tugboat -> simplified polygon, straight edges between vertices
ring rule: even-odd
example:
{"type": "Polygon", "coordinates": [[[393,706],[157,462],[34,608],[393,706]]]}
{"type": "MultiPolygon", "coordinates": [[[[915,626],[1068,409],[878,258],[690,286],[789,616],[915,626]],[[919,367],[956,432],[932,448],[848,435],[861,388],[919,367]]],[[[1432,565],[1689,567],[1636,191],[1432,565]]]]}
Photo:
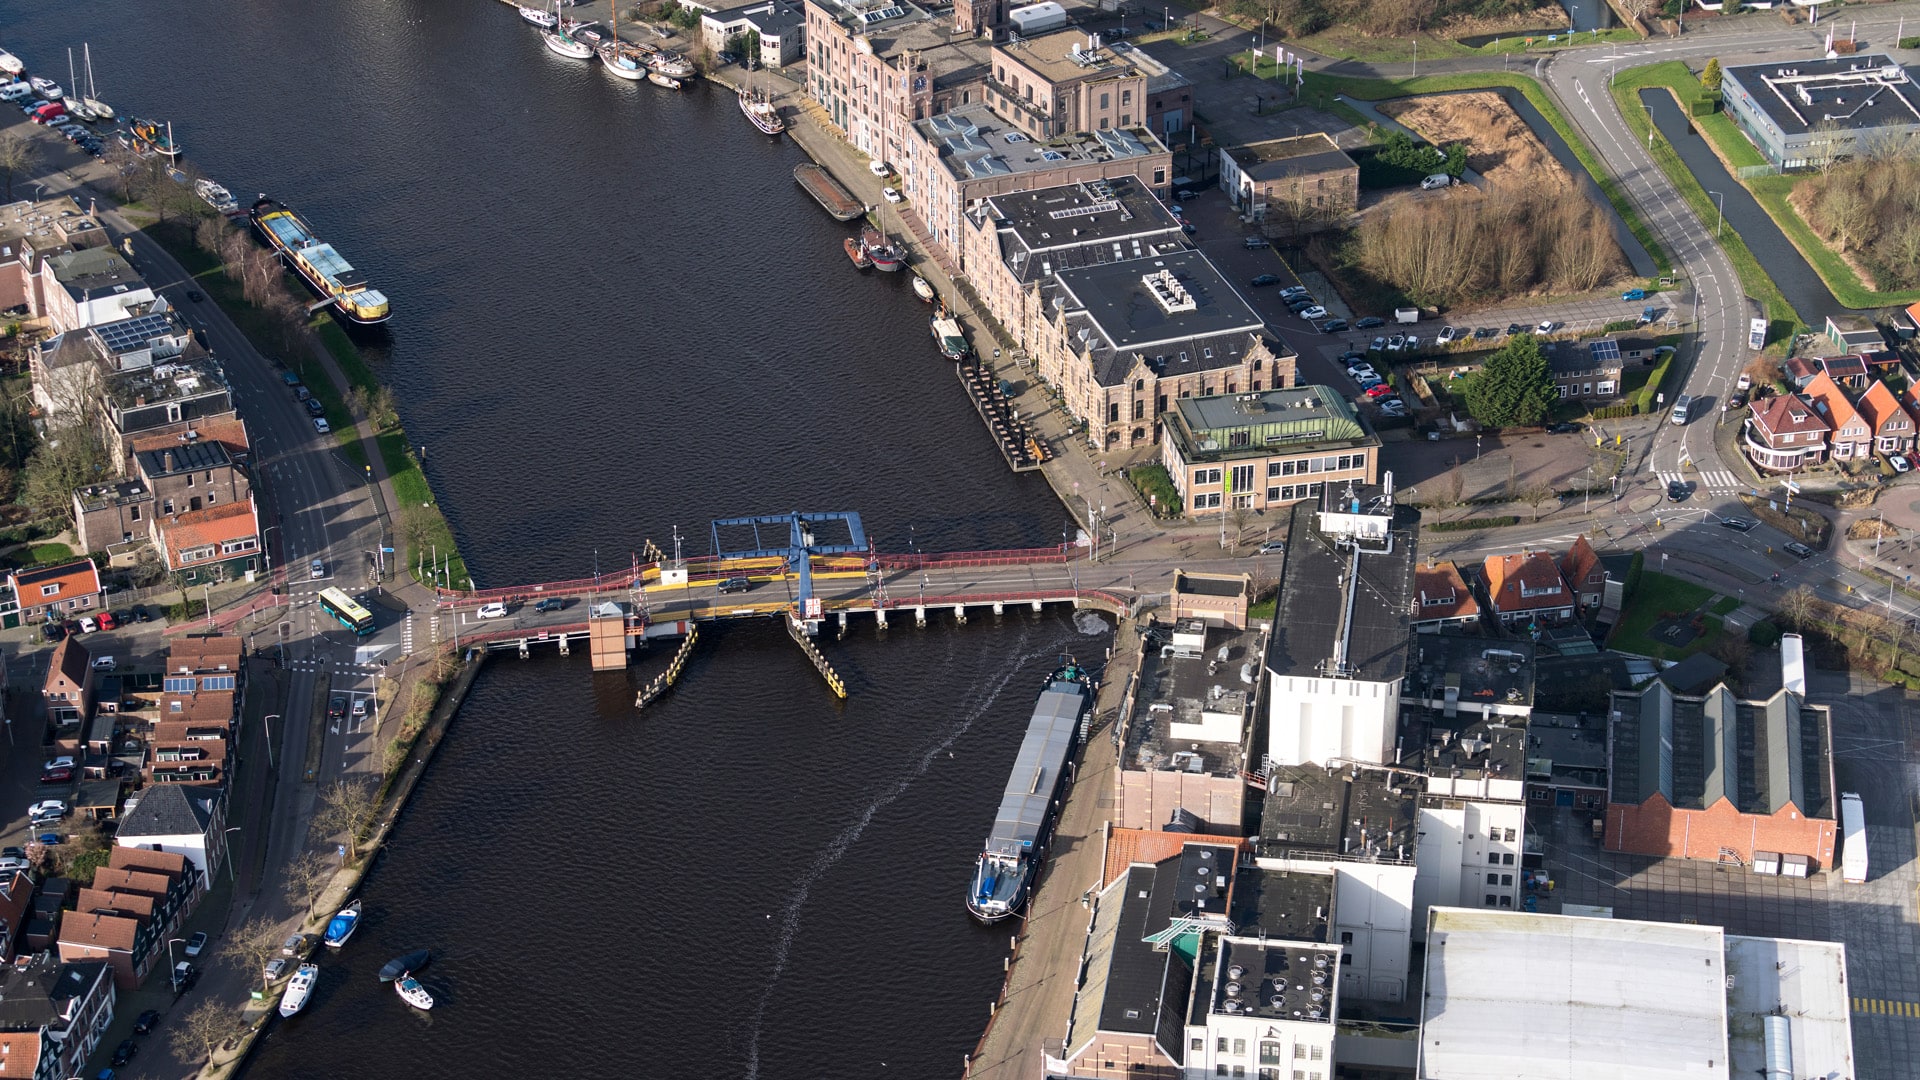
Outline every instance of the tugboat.
{"type": "Polygon", "coordinates": [[[1054,804],[1065,788],[1068,766],[1081,734],[1081,725],[1093,698],[1090,675],[1068,658],[1045,679],[1005,790],[996,822],[977,861],[966,898],[967,911],[982,922],[995,923],[1018,913],[1028,901],[1034,873],[1044,858],[1052,826],[1054,804]]]}
{"type": "Polygon", "coordinates": [[[381,292],[368,286],[364,276],[330,245],[319,240],[307,222],[284,204],[261,195],[251,208],[250,217],[259,236],[321,297],[334,299],[334,310],[345,320],[360,325],[375,325],[387,321],[391,314],[389,301],[381,292]]]}
{"type": "Polygon", "coordinates": [[[131,136],[137,149],[146,153],[157,153],[171,160],[177,158],[183,151],[173,139],[170,122],[164,126],[156,122],[130,117],[129,122],[131,136]]]}
{"type": "Polygon", "coordinates": [[[852,237],[848,237],[843,240],[843,247],[846,253],[857,269],[864,270],[871,268],[873,264],[860,243],[852,237]]]}
{"type": "Polygon", "coordinates": [[[336,948],[343,947],[356,931],[361,919],[362,907],[360,900],[355,900],[336,914],[329,922],[324,932],[323,942],[327,947],[336,948]]]}
{"type": "Polygon", "coordinates": [[[904,263],[896,248],[889,244],[884,234],[870,226],[864,226],[862,230],[861,242],[863,249],[877,269],[888,272],[898,271],[903,267],[904,263]]]}

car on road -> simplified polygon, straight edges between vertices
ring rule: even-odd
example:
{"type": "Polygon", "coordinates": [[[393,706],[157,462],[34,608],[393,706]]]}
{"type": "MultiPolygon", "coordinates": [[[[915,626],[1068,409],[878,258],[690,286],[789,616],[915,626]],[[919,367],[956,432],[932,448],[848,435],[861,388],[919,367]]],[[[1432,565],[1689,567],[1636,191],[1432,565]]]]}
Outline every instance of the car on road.
{"type": "Polygon", "coordinates": [[[1896,453],[1888,456],[1888,462],[1897,474],[1903,474],[1911,470],[1911,464],[1905,455],[1896,453]]]}
{"type": "Polygon", "coordinates": [[[1388,343],[1388,339],[1383,336],[1376,336],[1371,341],[1368,347],[1369,351],[1376,352],[1386,350],[1388,343]]]}
{"type": "Polygon", "coordinates": [[[301,382],[300,376],[296,373],[292,371],[287,371],[282,374],[282,382],[289,386],[298,386],[301,382]]]}
{"type": "Polygon", "coordinates": [[[1368,388],[1365,392],[1368,397],[1373,398],[1377,398],[1384,397],[1393,393],[1392,388],[1383,383],[1380,383],[1368,388]]]}
{"type": "Polygon", "coordinates": [[[1581,430],[1578,424],[1570,422],[1559,422],[1546,425],[1544,429],[1548,434],[1561,434],[1576,433],[1581,430]]]}
{"type": "Polygon", "coordinates": [[[1286,546],[1284,541],[1275,540],[1262,543],[1256,550],[1255,554],[1260,555],[1276,554],[1285,552],[1286,546]]]}
{"type": "Polygon", "coordinates": [[[1330,334],[1344,332],[1347,328],[1347,323],[1345,319],[1333,318],[1317,324],[1317,328],[1321,333],[1330,334]]]}
{"type": "Polygon", "coordinates": [[[306,935],[302,933],[295,933],[287,937],[283,943],[281,950],[283,956],[296,957],[305,945],[306,935]]]}
{"type": "Polygon", "coordinates": [[[325,561],[318,558],[310,561],[309,570],[310,579],[321,579],[327,577],[327,571],[325,561]]]}
{"type": "Polygon", "coordinates": [[[176,993],[183,992],[191,987],[198,978],[199,972],[193,965],[186,961],[176,963],[170,974],[170,983],[176,993]]]}
{"type": "Polygon", "coordinates": [[[305,400],[304,404],[311,415],[318,416],[323,415],[326,407],[316,398],[310,397],[305,400]]]}
{"type": "Polygon", "coordinates": [[[717,591],[723,594],[742,593],[748,591],[752,588],[752,582],[746,577],[735,577],[723,580],[717,583],[717,591]]]}
{"type": "Polygon", "coordinates": [[[1668,483],[1667,488],[1667,497],[1670,502],[1680,502],[1685,500],[1690,493],[1690,488],[1685,482],[1676,480],[1668,483]]]}
{"type": "Polygon", "coordinates": [[[142,1012],[136,1019],[133,1026],[133,1032],[137,1035],[146,1035],[152,1032],[161,1018],[161,1014],[157,1010],[149,1009],[142,1012]]]}
{"type": "Polygon", "coordinates": [[[188,289],[185,294],[188,301],[197,303],[204,301],[205,297],[203,293],[195,289],[188,289]]]}
{"type": "Polygon", "coordinates": [[[314,417],[312,421],[314,427],[317,433],[324,434],[329,434],[331,430],[329,423],[324,417],[314,417]]]}
{"type": "Polygon", "coordinates": [[[1725,518],[1720,521],[1721,527],[1745,533],[1752,530],[1757,524],[1754,520],[1743,518],[1725,518]]]}
{"type": "Polygon", "coordinates": [[[882,189],[883,196],[889,203],[898,204],[904,202],[904,197],[901,192],[891,186],[887,186],[882,189]]]}
{"type": "Polygon", "coordinates": [[[475,612],[475,618],[484,619],[505,618],[508,613],[507,606],[501,602],[491,602],[480,606],[475,612]]]}
{"type": "Polygon", "coordinates": [[[44,821],[57,821],[65,817],[68,812],[68,806],[61,800],[51,799],[37,802],[28,807],[27,813],[31,822],[38,825],[44,821]]]}
{"type": "Polygon", "coordinates": [[[353,702],[351,709],[351,715],[355,718],[364,718],[368,712],[368,699],[364,697],[356,697],[353,702]]]}
{"type": "Polygon", "coordinates": [[[565,608],[567,602],[564,598],[550,597],[539,601],[533,606],[536,612],[542,613],[561,610],[565,608]]]}
{"type": "Polygon", "coordinates": [[[1812,557],[1815,553],[1813,549],[1806,544],[1796,541],[1792,541],[1783,545],[1783,549],[1796,557],[1804,560],[1812,557]]]}
{"type": "Polygon", "coordinates": [[[345,717],[348,707],[348,699],[343,695],[335,695],[330,698],[327,713],[329,719],[336,720],[345,717]]]}
{"type": "Polygon", "coordinates": [[[1279,283],[1280,279],[1278,275],[1269,273],[1256,276],[1250,282],[1250,287],[1264,287],[1274,285],[1279,283]]]}
{"type": "Polygon", "coordinates": [[[198,957],[204,949],[208,941],[208,934],[204,932],[196,932],[190,936],[185,945],[184,952],[189,957],[198,957]]]}
{"type": "Polygon", "coordinates": [[[1436,343],[1441,344],[1448,344],[1452,342],[1460,332],[1455,327],[1449,326],[1445,326],[1438,331],[1436,338],[1436,343]]]}
{"type": "Polygon", "coordinates": [[[1621,297],[1623,302],[1633,302],[1644,301],[1648,294],[1644,288],[1634,288],[1624,292],[1621,297]]]}
{"type": "Polygon", "coordinates": [[[133,1039],[129,1038],[120,1042],[113,1051],[111,1058],[111,1064],[116,1067],[128,1065],[137,1053],[139,1044],[133,1039]]]}
{"type": "Polygon", "coordinates": [[[1371,329],[1385,325],[1385,319],[1373,316],[1368,316],[1357,320],[1354,325],[1356,329],[1371,329]]]}

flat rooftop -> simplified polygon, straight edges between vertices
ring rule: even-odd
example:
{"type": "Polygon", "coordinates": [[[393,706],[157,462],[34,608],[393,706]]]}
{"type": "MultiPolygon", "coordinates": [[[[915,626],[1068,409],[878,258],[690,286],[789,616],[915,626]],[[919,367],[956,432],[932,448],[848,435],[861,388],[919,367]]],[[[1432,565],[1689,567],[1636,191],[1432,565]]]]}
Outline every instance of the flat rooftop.
{"type": "Polygon", "coordinates": [[[1031,266],[1050,274],[1054,268],[1090,262],[1117,262],[1186,248],[1179,223],[1154,193],[1130,176],[1040,189],[991,197],[984,202],[985,213],[996,221],[1009,243],[1002,256],[1022,277],[1031,266]],[[1087,253],[1075,261],[1069,253],[1078,249],[1087,253]]]}
{"type": "Polygon", "coordinates": [[[1218,941],[1210,993],[1210,1012],[1222,1015],[1254,1016],[1262,1019],[1333,1024],[1335,991],[1340,965],[1340,950],[1311,944],[1223,936],[1218,941]]]}
{"type": "Polygon", "coordinates": [[[1662,1080],[1682,1077],[1719,1080],[1738,1074],[1729,1069],[1725,951],[1720,927],[1438,907],[1431,910],[1421,1024],[1420,1080],[1459,1080],[1470,1077],[1524,1077],[1533,1080],[1662,1080]]]}
{"type": "Polygon", "coordinates": [[[1255,181],[1269,181],[1293,176],[1357,167],[1355,162],[1325,133],[1314,133],[1264,141],[1231,148],[1226,151],[1242,172],[1255,181]]]}
{"type": "Polygon", "coordinates": [[[1281,940],[1326,944],[1333,911],[1335,879],[1331,873],[1299,870],[1277,870],[1251,866],[1241,868],[1234,884],[1231,921],[1238,932],[1251,935],[1257,933],[1281,940]]]}
{"type": "Polygon", "coordinates": [[[924,139],[938,149],[939,159],[952,176],[961,181],[1028,174],[1167,152],[1160,140],[1144,127],[1069,134],[1038,141],[998,116],[983,102],[974,102],[913,123],[924,139]]]}
{"type": "Polygon", "coordinates": [[[1183,771],[1218,776],[1237,776],[1243,769],[1252,703],[1260,669],[1260,632],[1256,629],[1241,631],[1189,623],[1186,628],[1204,633],[1205,646],[1198,651],[1176,649],[1171,645],[1159,652],[1147,651],[1141,661],[1132,716],[1128,718],[1121,749],[1121,768],[1136,771],[1183,771]],[[1223,734],[1231,730],[1231,739],[1206,740],[1194,733],[1202,729],[1223,734]],[[1240,672],[1250,664],[1255,684],[1244,683],[1240,672]],[[1235,723],[1219,718],[1238,717],[1235,723]]]}
{"type": "MultiPolygon", "coordinates": [[[[1380,515],[1392,540],[1392,551],[1379,551],[1380,543],[1365,543],[1359,556],[1349,617],[1347,576],[1356,563],[1349,547],[1321,529],[1321,510],[1312,499],[1295,504],[1291,511],[1290,538],[1277,604],[1275,627],[1268,650],[1267,666],[1277,674],[1300,677],[1324,676],[1338,653],[1354,679],[1381,682],[1402,678],[1407,668],[1413,571],[1416,560],[1417,512],[1395,507],[1380,515]]],[[[1337,501],[1347,489],[1326,491],[1324,501],[1337,501]]]]}
{"type": "Polygon", "coordinates": [[[1544,778],[1578,776],[1595,781],[1603,779],[1607,768],[1607,724],[1604,715],[1583,718],[1575,715],[1536,712],[1529,719],[1527,731],[1527,765],[1529,778],[1544,778]]]}
{"type": "Polygon", "coordinates": [[[1775,1042],[1791,1050],[1789,1077],[1854,1077],[1856,1073],[1852,1051],[1849,995],[1844,944],[1833,942],[1730,936],[1725,939],[1731,1075],[1764,1076],[1768,1062],[1766,1028],[1770,1024],[1784,1028],[1790,1037],[1775,1042]]]}
{"type": "Polygon", "coordinates": [[[1523,720],[1495,717],[1492,721],[1463,717],[1453,724],[1437,716],[1428,724],[1428,736],[1422,757],[1429,772],[1436,777],[1479,779],[1489,776],[1519,780],[1523,776],[1526,760],[1526,726],[1523,720]]]}
{"type": "Polygon", "coordinates": [[[105,382],[105,396],[112,405],[119,408],[129,408],[169,400],[196,397],[201,395],[228,392],[228,383],[218,365],[208,358],[181,362],[168,362],[115,375],[105,382]]]}
{"type": "Polygon", "coordinates": [[[1452,705],[1458,714],[1481,715],[1480,705],[1498,705],[1511,708],[1531,707],[1535,682],[1535,648],[1525,640],[1501,640],[1445,634],[1420,634],[1415,637],[1405,694],[1422,702],[1442,702],[1442,710],[1452,705]]]}
{"type": "Polygon", "coordinates": [[[1098,49],[1091,48],[1090,33],[1077,29],[1063,29],[1032,37],[1022,37],[1016,42],[1005,43],[1000,47],[1008,58],[1025,66],[1050,82],[1055,84],[1135,73],[1134,50],[1117,50],[1104,40],[1098,49]]]}
{"type": "Polygon", "coordinates": [[[1851,131],[1920,126],[1920,92],[1905,69],[1883,53],[1730,67],[1725,69],[1724,78],[1745,89],[1756,106],[1787,136],[1799,136],[1818,130],[1851,131]]]}
{"type": "Polygon", "coordinates": [[[1267,857],[1338,857],[1397,863],[1412,863],[1417,836],[1416,815],[1420,784],[1410,779],[1395,785],[1384,772],[1346,768],[1332,771],[1317,765],[1279,767],[1269,775],[1259,834],[1261,854],[1267,857]]]}

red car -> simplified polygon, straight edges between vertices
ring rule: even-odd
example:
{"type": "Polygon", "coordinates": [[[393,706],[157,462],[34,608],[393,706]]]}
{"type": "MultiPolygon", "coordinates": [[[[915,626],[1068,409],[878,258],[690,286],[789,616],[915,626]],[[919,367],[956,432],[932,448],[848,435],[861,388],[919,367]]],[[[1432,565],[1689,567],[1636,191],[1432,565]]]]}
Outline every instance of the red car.
{"type": "Polygon", "coordinates": [[[73,776],[73,769],[69,765],[44,769],[39,782],[44,784],[59,783],[66,783],[71,781],[73,776]]]}
{"type": "Polygon", "coordinates": [[[1381,383],[1368,388],[1365,392],[1368,397],[1377,399],[1393,393],[1392,389],[1384,383],[1381,383]]]}
{"type": "Polygon", "coordinates": [[[98,617],[98,625],[101,630],[111,630],[116,628],[118,620],[112,612],[104,611],[98,617]]]}

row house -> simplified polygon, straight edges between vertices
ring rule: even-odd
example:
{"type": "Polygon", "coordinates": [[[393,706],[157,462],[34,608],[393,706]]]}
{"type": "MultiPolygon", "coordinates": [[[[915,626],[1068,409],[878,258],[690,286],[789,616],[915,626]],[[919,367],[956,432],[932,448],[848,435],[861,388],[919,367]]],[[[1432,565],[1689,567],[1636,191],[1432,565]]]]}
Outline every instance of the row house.
{"type": "Polygon", "coordinates": [[[1239,509],[1263,510],[1318,497],[1323,490],[1376,482],[1380,439],[1367,429],[1352,405],[1330,387],[1311,385],[1279,390],[1178,398],[1163,416],[1162,460],[1188,514],[1196,517],[1239,509]]]}
{"type": "Polygon", "coordinates": [[[49,658],[49,667],[43,682],[43,703],[48,720],[60,727],[84,722],[93,713],[95,672],[91,663],[89,651],[74,636],[68,636],[56,644],[49,658]]]}
{"type": "Polygon", "coordinates": [[[69,563],[10,572],[7,582],[19,606],[19,612],[27,622],[58,621],[102,606],[102,587],[97,566],[89,559],[80,559],[69,563]]]}
{"type": "Polygon", "coordinates": [[[83,1075],[87,1064],[106,1036],[117,1002],[117,989],[108,964],[93,960],[67,962],[48,951],[17,956],[0,970],[0,1000],[6,1003],[0,1011],[0,1077],[40,1080],[62,1080],[83,1075]]]}
{"type": "Polygon", "coordinates": [[[1791,471],[1824,462],[1827,450],[1826,438],[1831,425],[1801,393],[1786,393],[1763,399],[1753,404],[1743,432],[1743,448],[1749,459],[1759,468],[1771,471],[1791,471]]]}
{"type": "Polygon", "coordinates": [[[1580,535],[1560,562],[1560,569],[1564,580],[1574,595],[1577,605],[1582,609],[1597,608],[1603,603],[1607,573],[1597,554],[1585,536],[1580,535]]]}
{"type": "Polygon", "coordinates": [[[1479,621],[1481,606],[1457,564],[1449,560],[1442,562],[1433,562],[1415,568],[1412,625],[1415,630],[1424,633],[1436,633],[1449,628],[1470,627],[1479,621]]]}
{"type": "Polygon", "coordinates": [[[1855,404],[1855,408],[1868,428],[1874,451],[1884,454],[1904,454],[1913,448],[1916,430],[1913,416],[1886,383],[1875,380],[1855,404]]]}
{"type": "Polygon", "coordinates": [[[166,568],[190,585],[238,578],[261,570],[262,554],[257,510],[251,498],[244,501],[206,507],[200,510],[154,519],[151,536],[166,568]]]}
{"type": "Polygon", "coordinates": [[[146,732],[146,756],[141,769],[145,778],[154,785],[219,785],[227,780],[231,733],[238,716],[243,667],[241,639],[225,635],[182,637],[171,643],[156,713],[146,732]]]}
{"type": "Polygon", "coordinates": [[[103,961],[113,973],[113,982],[122,990],[136,989],[158,959],[164,959],[166,939],[177,931],[202,892],[204,883],[181,855],[160,850],[140,850],[121,839],[109,853],[108,866],[96,872],[92,885],[77,895],[84,905],[65,915],[59,927],[58,951],[62,961],[103,961]]]}
{"type": "Polygon", "coordinates": [[[1871,457],[1871,432],[1869,426],[1859,415],[1845,393],[1829,374],[1822,372],[1811,380],[1802,392],[1803,397],[1828,425],[1827,439],[1828,455],[1835,460],[1855,460],[1871,457]]]}
{"type": "Polygon", "coordinates": [[[1826,460],[1865,461],[1877,453],[1889,455],[1912,451],[1920,428],[1915,419],[1920,402],[1909,388],[1903,399],[1884,382],[1871,378],[1866,366],[1848,367],[1839,361],[1862,359],[1850,357],[1811,361],[1794,357],[1787,365],[1789,381],[1798,388],[1797,392],[1754,401],[1745,427],[1744,450],[1758,467],[1772,471],[1789,471],[1826,460]],[[1847,387],[1863,390],[1856,399],[1849,396],[1847,387]]]}
{"type": "Polygon", "coordinates": [[[225,838],[226,802],[225,789],[174,783],[157,783],[142,793],[135,805],[124,814],[115,832],[115,857],[131,860],[180,859],[195,895],[211,886],[212,878],[229,854],[225,838]]]}
{"type": "Polygon", "coordinates": [[[133,474],[128,480],[79,488],[74,493],[76,527],[82,547],[89,551],[106,551],[150,537],[157,518],[250,501],[252,481],[223,442],[203,439],[183,440],[163,436],[156,447],[134,451],[130,456],[133,474]]]}
{"type": "Polygon", "coordinates": [[[1491,555],[1485,559],[1482,570],[1489,600],[1494,613],[1504,625],[1557,625],[1573,620],[1577,601],[1562,576],[1560,566],[1551,553],[1540,551],[1523,551],[1517,554],[1491,555]]]}

